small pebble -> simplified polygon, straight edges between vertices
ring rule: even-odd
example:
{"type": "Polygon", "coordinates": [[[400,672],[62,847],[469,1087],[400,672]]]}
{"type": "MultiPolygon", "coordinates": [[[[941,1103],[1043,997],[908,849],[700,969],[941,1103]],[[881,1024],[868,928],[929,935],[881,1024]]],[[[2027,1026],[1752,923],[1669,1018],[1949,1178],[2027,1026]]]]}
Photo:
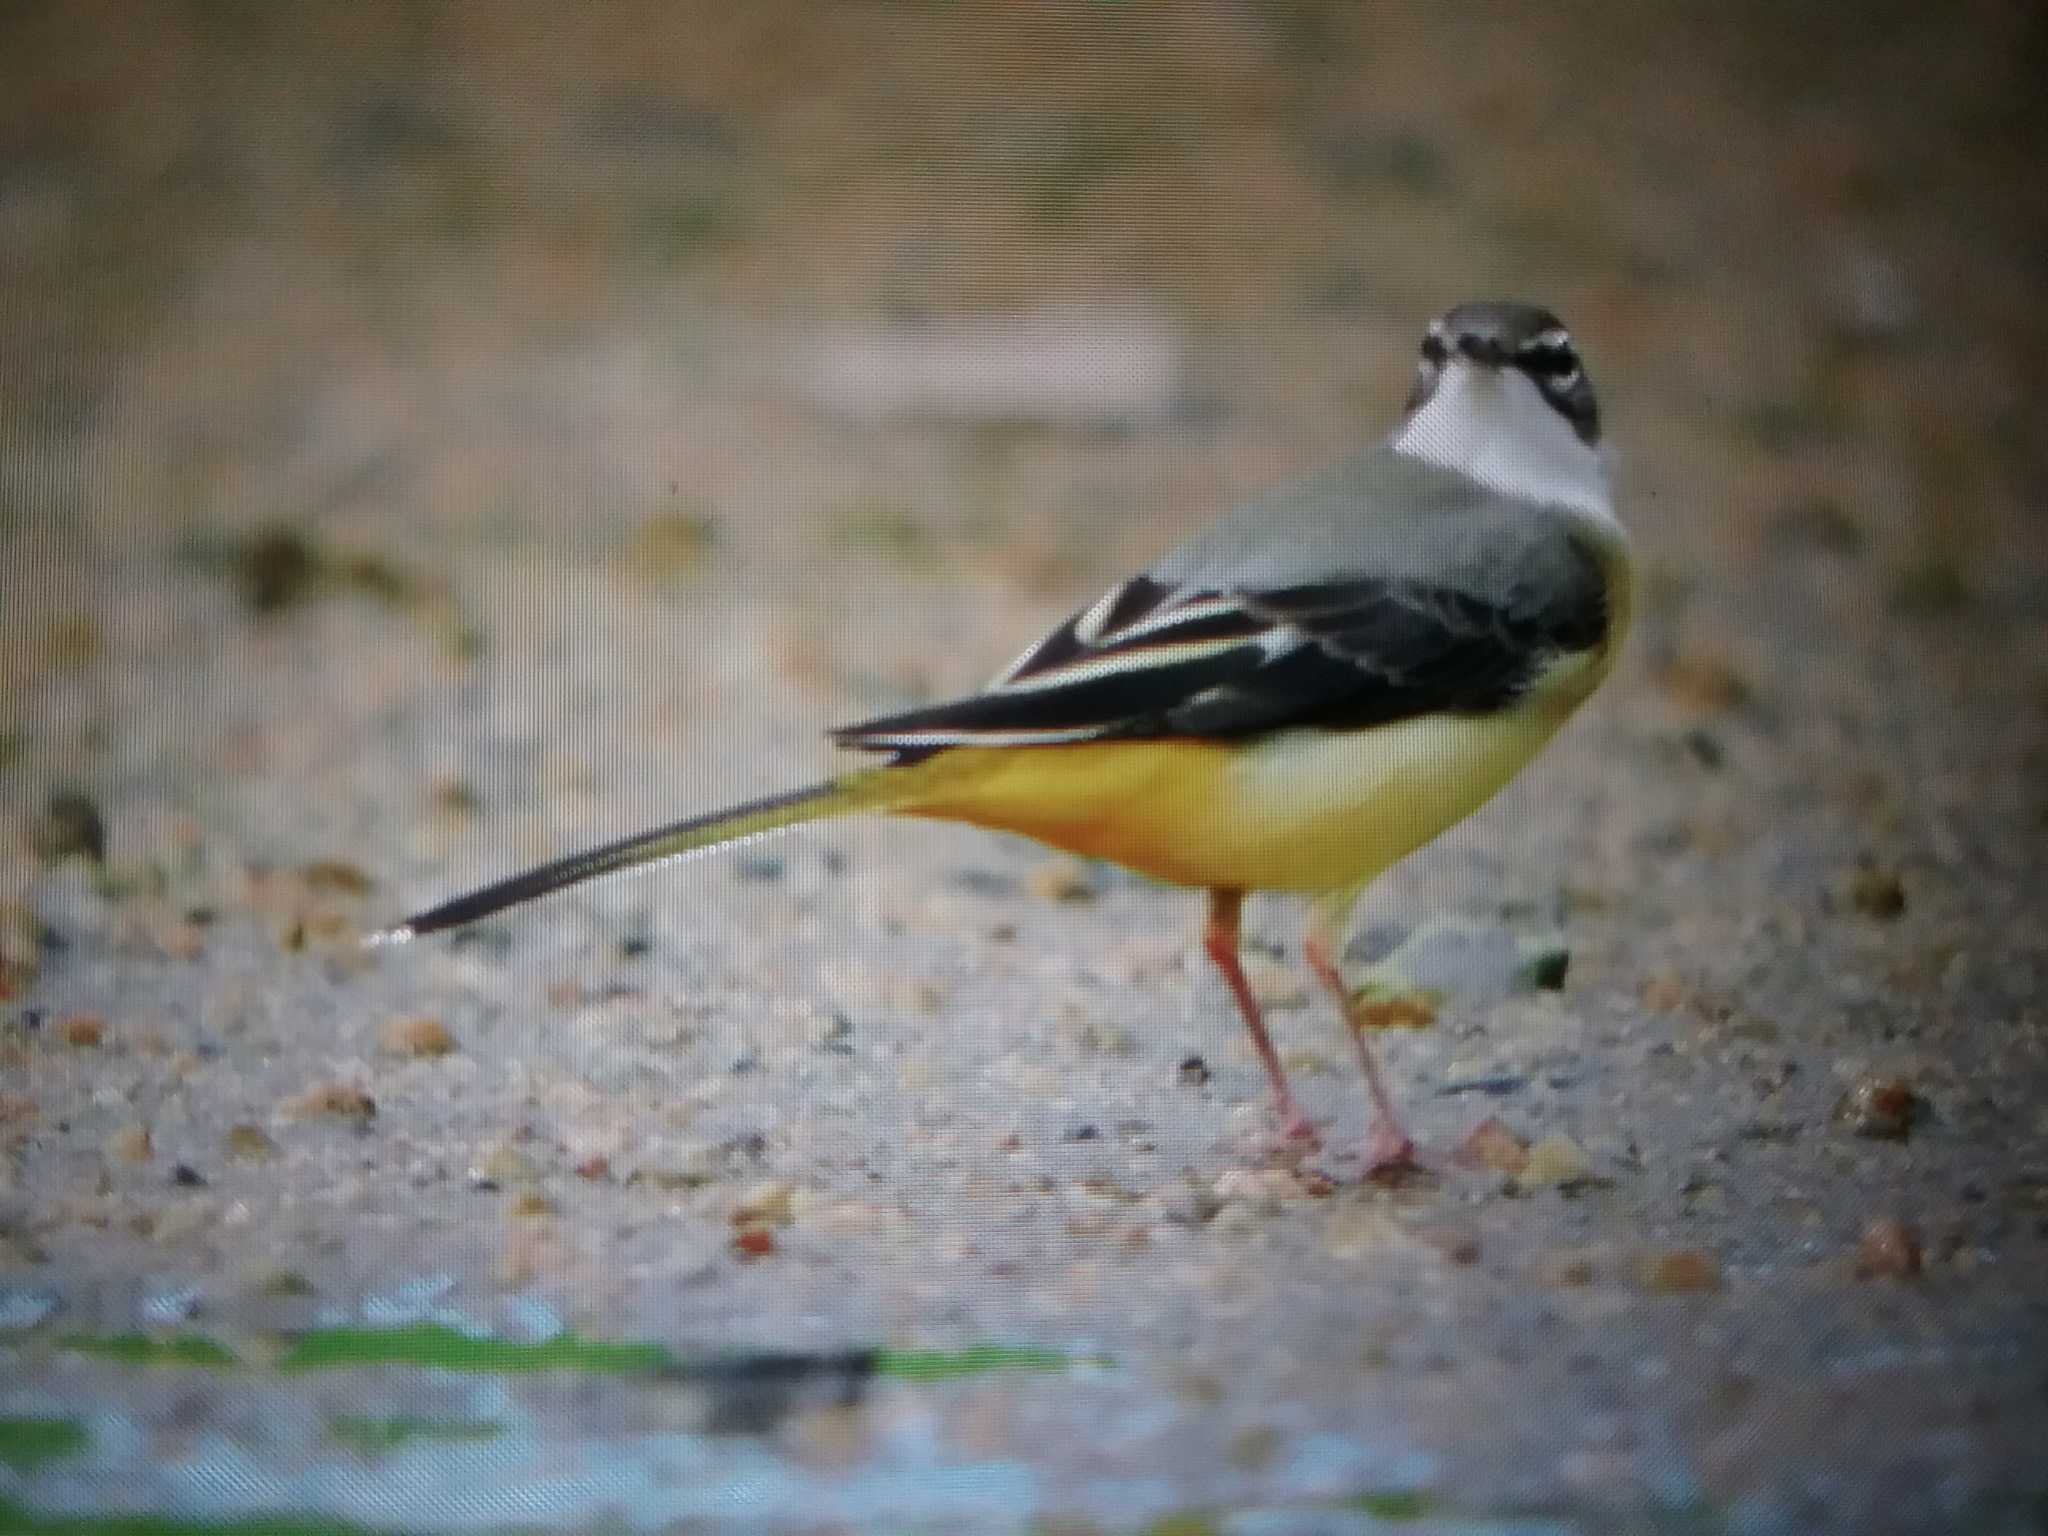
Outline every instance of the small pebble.
{"type": "Polygon", "coordinates": [[[1722,1278],[1719,1264],[1710,1254],[1697,1250],[1674,1250],[1645,1257],[1639,1266],[1639,1279],[1644,1289],[1654,1294],[1679,1294],[1715,1291],[1721,1288],[1722,1278]]]}
{"type": "MultiPolygon", "coordinates": [[[[1365,1257],[1381,1257],[1391,1253],[1425,1247],[1440,1255],[1441,1250],[1392,1218],[1378,1205],[1345,1200],[1336,1202],[1330,1207],[1322,1222],[1322,1241],[1327,1252],[1340,1259],[1353,1260],[1365,1257]]],[[[1268,1204],[1268,1212],[1277,1208],[1277,1204],[1268,1204]]]]}
{"type": "Polygon", "coordinates": [[[493,1337],[493,1331],[488,1323],[461,1308],[451,1307],[437,1307],[429,1314],[427,1319],[430,1323],[447,1328],[469,1339],[480,1340],[493,1337]]]}
{"type": "Polygon", "coordinates": [[[413,1017],[389,1020],[380,1031],[379,1044],[387,1054],[415,1058],[440,1058],[457,1050],[457,1042],[445,1025],[433,1017],[413,1017]]]}
{"type": "Polygon", "coordinates": [[[1179,1064],[1177,1071],[1178,1082],[1185,1087],[1201,1087],[1209,1082],[1212,1074],[1204,1058],[1198,1054],[1191,1054],[1184,1057],[1179,1064]]]}
{"type": "Polygon", "coordinates": [[[1640,995],[1645,1007],[1657,1012],[1673,1012],[1683,1005],[1687,996],[1687,990],[1683,982],[1675,975],[1664,973],[1650,978],[1644,984],[1640,995]]]}
{"type": "Polygon", "coordinates": [[[40,1290],[0,1289],[0,1332],[24,1331],[36,1327],[57,1311],[60,1300],[54,1293],[40,1290]]]}
{"type": "Polygon", "coordinates": [[[1681,706],[1698,711],[1717,712],[1735,709],[1747,700],[1750,690],[1742,675],[1726,659],[1704,655],[1695,655],[1671,661],[1657,676],[1657,681],[1668,696],[1681,706]]]}
{"type": "Polygon", "coordinates": [[[1098,1019],[1084,1019],[1061,1027],[1062,1040],[1070,1039],[1081,1050],[1095,1054],[1125,1057],[1135,1054],[1138,1044],[1136,1035],[1124,1025],[1098,1019]]]}
{"type": "Polygon", "coordinates": [[[1594,1259],[1587,1251],[1557,1253],[1544,1261],[1538,1269],[1545,1284],[1563,1287],[1582,1287],[1592,1285],[1598,1273],[1594,1259]]]}
{"type": "Polygon", "coordinates": [[[110,1154],[124,1162],[137,1163],[147,1162],[153,1154],[152,1138],[147,1127],[140,1125],[130,1125],[116,1132],[110,1142],[110,1154]]]}
{"type": "Polygon", "coordinates": [[[142,1299],[138,1307],[139,1318],[146,1324],[157,1326],[172,1326],[189,1320],[197,1313],[202,1292],[197,1284],[149,1294],[142,1299]]]}
{"type": "Polygon", "coordinates": [[[377,1327],[401,1326],[424,1321],[440,1301],[454,1290],[457,1278],[447,1273],[408,1280],[387,1291],[369,1294],[362,1302],[361,1313],[364,1322],[377,1327]]]}
{"type": "Polygon", "coordinates": [[[74,791],[59,791],[50,795],[41,816],[33,823],[30,833],[32,847],[38,858],[53,864],[74,855],[82,856],[94,863],[104,863],[107,835],[100,809],[90,797],[74,791]]]}
{"type": "Polygon", "coordinates": [[[878,1207],[865,1201],[847,1200],[835,1203],[822,1209],[817,1219],[820,1226],[829,1233],[849,1236],[867,1236],[883,1231],[890,1218],[878,1207]]]}
{"type": "Polygon", "coordinates": [[[276,613],[302,598],[323,574],[321,559],[305,540],[290,530],[275,527],[252,537],[235,551],[232,570],[244,604],[253,612],[264,615],[276,613]]]}
{"type": "Polygon", "coordinates": [[[1726,759],[1725,750],[1716,738],[1704,730],[1695,729],[1685,733],[1682,739],[1684,745],[1695,761],[1708,770],[1717,770],[1724,766],[1726,759]]]}
{"type": "Polygon", "coordinates": [[[278,1149],[274,1140],[260,1127],[251,1123],[241,1123],[230,1127],[224,1137],[225,1151],[230,1158],[240,1161],[266,1161],[275,1155],[278,1149]]]}
{"type": "Polygon", "coordinates": [[[284,1112],[296,1118],[330,1117],[351,1120],[365,1125],[377,1115],[375,1101],[360,1089],[345,1083],[315,1085],[285,1102],[284,1112]]]}
{"type": "Polygon", "coordinates": [[[596,1181],[610,1178],[611,1166],[608,1157],[603,1154],[596,1154],[575,1165],[573,1171],[578,1177],[588,1180],[596,1181]]]}
{"type": "Polygon", "coordinates": [[[1863,1230],[1856,1249],[1855,1274],[1858,1279],[1889,1278],[1910,1278],[1919,1274],[1922,1267],[1922,1248],[1917,1236],[1904,1221],[1892,1217],[1873,1219],[1863,1230]]]}
{"type": "Polygon", "coordinates": [[[535,1297],[516,1295],[506,1299],[502,1306],[507,1321],[504,1330],[508,1336],[528,1342],[543,1343],[562,1335],[567,1326],[559,1311],[550,1304],[535,1297]]]}
{"type": "Polygon", "coordinates": [[[468,1178],[473,1187],[494,1189],[531,1184],[539,1178],[539,1167],[522,1151],[508,1142],[500,1142],[468,1169],[468,1178]]]}
{"type": "Polygon", "coordinates": [[[1098,892],[1086,866],[1075,860],[1050,860],[1037,866],[1027,876],[1026,885],[1031,894],[1042,900],[1063,903],[1080,903],[1094,900],[1098,892]]]}
{"type": "Polygon", "coordinates": [[[557,1213],[557,1208],[551,1199],[538,1191],[530,1190],[517,1195],[512,1205],[511,1212],[515,1217],[551,1216],[557,1213]]]}
{"type": "Polygon", "coordinates": [[[1835,1106],[1834,1118],[1858,1136],[1875,1139],[1902,1140],[1907,1138],[1923,1103],[1904,1078],[1873,1076],[1858,1079],[1842,1096],[1835,1106]]]}
{"type": "Polygon", "coordinates": [[[106,1020],[96,1015],[81,1014],[65,1017],[57,1026],[57,1036],[62,1043],[74,1049],[97,1049],[104,1045],[107,1032],[106,1020]]]}
{"type": "Polygon", "coordinates": [[[1453,1151],[1452,1159],[1458,1166],[1471,1169],[1488,1169],[1511,1175],[1526,1175],[1531,1165],[1531,1148],[1527,1141],[1496,1116],[1488,1116],[1472,1129],[1453,1151]]]}
{"type": "Polygon", "coordinates": [[[1414,1234],[1422,1244],[1438,1253],[1450,1263],[1462,1266],[1478,1263],[1482,1251],[1478,1237],[1471,1232],[1451,1227],[1427,1227],[1414,1234]]]}
{"type": "Polygon", "coordinates": [[[180,1162],[174,1166],[171,1178],[172,1183],[180,1187],[194,1188],[205,1187],[208,1182],[202,1174],[188,1163],[180,1162]]]}
{"type": "Polygon", "coordinates": [[[756,1184],[743,1194],[730,1213],[729,1219],[735,1227],[768,1226],[787,1226],[792,1220],[792,1203],[796,1190],[789,1181],[773,1180],[756,1184]]]}
{"type": "Polygon", "coordinates": [[[1002,899],[1012,897],[1019,884],[1012,876],[1000,871],[971,866],[956,868],[949,873],[949,883],[959,889],[980,896],[1002,899]]]}
{"type": "Polygon", "coordinates": [[[1894,919],[1905,913],[1906,897],[1903,885],[1898,876],[1891,872],[1867,866],[1857,870],[1849,881],[1848,896],[1851,906],[1862,915],[1883,921],[1894,919]]]}
{"type": "Polygon", "coordinates": [[[849,1056],[854,1054],[854,1027],[845,1014],[820,1015],[817,1027],[812,1030],[812,1043],[815,1048],[832,1054],[849,1056]]]}
{"type": "Polygon", "coordinates": [[[1283,1202],[1305,1198],[1309,1192],[1296,1174],[1284,1168],[1264,1169],[1231,1169],[1218,1176],[1213,1183],[1213,1198],[1218,1207],[1239,1206],[1267,1213],[1277,1212],[1283,1202]]]}
{"type": "Polygon", "coordinates": [[[1189,1175],[1178,1184],[1166,1186],[1159,1195],[1160,1215],[1169,1223],[1192,1227],[1207,1223],[1219,1213],[1222,1203],[1207,1182],[1189,1175]]]}
{"type": "MultiPolygon", "coordinates": [[[[1531,1080],[1526,1074],[1510,1073],[1497,1073],[1485,1075],[1449,1077],[1437,1090],[1438,1097],[1451,1097],[1469,1093],[1479,1093],[1494,1097],[1505,1097],[1516,1093],[1528,1087],[1531,1080]]],[[[1553,1082],[1552,1087],[1563,1086],[1553,1082]]]]}
{"type": "Polygon", "coordinates": [[[1525,1165],[1516,1177],[1524,1188],[1562,1187],[1586,1179],[1590,1172],[1590,1165],[1585,1153],[1572,1138],[1561,1135],[1554,1135],[1540,1139],[1529,1148],[1525,1165]]]}
{"type": "Polygon", "coordinates": [[[351,896],[367,896],[374,888],[374,880],[357,866],[342,860],[317,860],[301,865],[298,875],[308,890],[321,894],[351,896]]]}
{"type": "Polygon", "coordinates": [[[1355,999],[1352,1010],[1353,1019],[1358,1029],[1379,1032],[1397,1030],[1423,1031],[1433,1028],[1438,1019],[1439,1001],[1433,994],[1419,991],[1395,996],[1355,999]]]}
{"type": "Polygon", "coordinates": [[[146,920],[148,938],[161,955],[168,959],[187,962],[199,959],[206,951],[206,926],[172,914],[164,915],[146,920]]]}
{"type": "Polygon", "coordinates": [[[221,1225],[222,1218],[216,1202],[201,1197],[174,1203],[155,1218],[153,1230],[156,1240],[166,1245],[177,1245],[216,1233],[221,1225]]]}
{"type": "Polygon", "coordinates": [[[1546,991],[1563,991],[1570,973],[1571,952],[1560,943],[1536,943],[1521,949],[1516,978],[1525,990],[1546,991]]]}
{"type": "Polygon", "coordinates": [[[1260,1472],[1270,1465],[1288,1442],[1281,1431],[1267,1425],[1256,1425],[1243,1430],[1233,1436],[1225,1452],[1232,1466],[1243,1472],[1260,1472]]]}
{"type": "Polygon", "coordinates": [[[1312,1047],[1296,1047],[1282,1051],[1282,1061],[1289,1075],[1293,1077],[1330,1076],[1339,1073],[1339,1065],[1327,1054],[1312,1047]]]}

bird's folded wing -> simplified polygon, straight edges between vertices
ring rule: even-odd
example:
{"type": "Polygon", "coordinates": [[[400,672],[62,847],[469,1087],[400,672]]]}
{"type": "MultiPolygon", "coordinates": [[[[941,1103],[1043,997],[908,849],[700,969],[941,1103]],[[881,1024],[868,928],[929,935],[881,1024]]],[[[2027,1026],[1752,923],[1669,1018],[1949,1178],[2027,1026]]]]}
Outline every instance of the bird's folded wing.
{"type": "Polygon", "coordinates": [[[1362,728],[1438,713],[1484,714],[1509,705],[1555,658],[1598,645],[1607,620],[1598,564],[1588,555],[1570,564],[1571,578],[1543,589],[1510,591],[1494,598],[1418,579],[1361,576],[1259,589],[1205,591],[1140,576],[1119,586],[1045,638],[978,694],[841,728],[832,735],[843,746],[918,756],[951,746],[1045,745],[1109,739],[1242,737],[1291,727],[1362,728]]]}

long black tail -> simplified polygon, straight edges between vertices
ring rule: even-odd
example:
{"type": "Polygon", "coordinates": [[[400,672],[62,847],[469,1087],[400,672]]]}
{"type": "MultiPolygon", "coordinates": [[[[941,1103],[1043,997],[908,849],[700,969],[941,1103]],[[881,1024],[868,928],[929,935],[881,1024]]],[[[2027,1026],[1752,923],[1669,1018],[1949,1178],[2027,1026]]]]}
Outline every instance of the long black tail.
{"type": "Polygon", "coordinates": [[[892,800],[888,768],[857,771],[835,780],[680,821],[544,864],[443,902],[367,938],[369,944],[394,944],[463,925],[589,880],[722,847],[797,825],[857,811],[885,808],[892,800]]]}

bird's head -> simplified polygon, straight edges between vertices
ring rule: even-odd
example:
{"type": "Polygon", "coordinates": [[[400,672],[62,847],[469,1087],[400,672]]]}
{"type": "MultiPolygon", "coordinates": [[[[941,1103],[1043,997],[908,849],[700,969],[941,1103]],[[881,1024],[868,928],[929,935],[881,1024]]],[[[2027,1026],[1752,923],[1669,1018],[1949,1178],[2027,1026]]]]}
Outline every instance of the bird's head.
{"type": "Polygon", "coordinates": [[[1577,500],[1606,495],[1599,412],[1593,389],[1568,331],[1548,309],[1514,302],[1488,301],[1459,304],[1432,322],[1423,338],[1415,379],[1395,446],[1406,453],[1467,473],[1501,490],[1543,499],[1577,500]],[[1571,481],[1583,484],[1584,498],[1571,490],[1571,481]]]}
{"type": "Polygon", "coordinates": [[[1447,377],[1463,369],[1494,376],[1510,389],[1520,380],[1588,446],[1598,445],[1600,434],[1597,401],[1569,332],[1550,311],[1536,306],[1509,302],[1484,301],[1464,304],[1450,310],[1431,323],[1422,342],[1415,381],[1406,409],[1411,416],[1438,394],[1447,377]]]}

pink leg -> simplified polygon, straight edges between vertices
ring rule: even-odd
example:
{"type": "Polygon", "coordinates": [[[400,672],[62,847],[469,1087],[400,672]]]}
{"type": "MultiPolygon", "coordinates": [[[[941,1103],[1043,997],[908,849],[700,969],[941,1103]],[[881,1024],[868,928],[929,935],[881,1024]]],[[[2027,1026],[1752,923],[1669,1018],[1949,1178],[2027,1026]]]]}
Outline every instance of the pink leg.
{"type": "Polygon", "coordinates": [[[1351,993],[1343,980],[1335,960],[1335,946],[1331,930],[1335,925],[1329,914],[1319,910],[1311,920],[1304,943],[1304,957],[1317,978],[1335,997],[1349,1034],[1354,1039],[1376,1112],[1367,1150],[1368,1172],[1391,1171],[1416,1167],[1415,1145],[1405,1130],[1392,1096],[1385,1084],[1367,1034],[1357,1018],[1351,993]]]}
{"type": "Polygon", "coordinates": [[[1263,1022],[1260,1010],[1242,969],[1239,956],[1239,922],[1244,892],[1231,890],[1212,890],[1209,894],[1209,910],[1203,933],[1204,949],[1230,987],[1257,1052],[1269,1076],[1275,1104],[1287,1141],[1313,1145],[1319,1140],[1313,1125],[1295,1102],[1280,1061],[1263,1022]]]}

